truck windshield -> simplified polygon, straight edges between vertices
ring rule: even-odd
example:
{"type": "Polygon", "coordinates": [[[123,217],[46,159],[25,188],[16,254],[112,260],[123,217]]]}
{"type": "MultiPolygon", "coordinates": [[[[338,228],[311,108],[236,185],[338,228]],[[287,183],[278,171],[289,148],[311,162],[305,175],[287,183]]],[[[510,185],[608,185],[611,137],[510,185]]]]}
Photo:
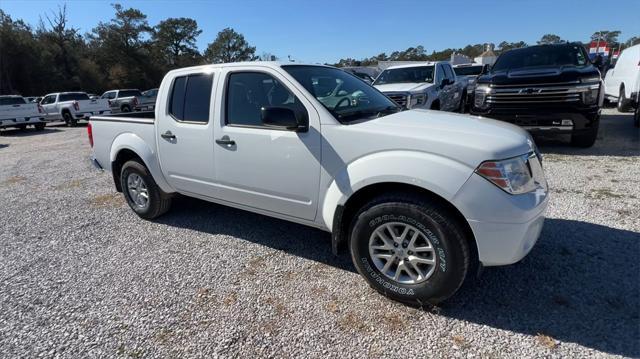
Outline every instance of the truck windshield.
{"type": "Polygon", "coordinates": [[[454,67],[454,71],[457,76],[473,76],[478,75],[482,72],[483,66],[466,66],[462,67],[454,67]]]}
{"type": "Polygon", "coordinates": [[[410,67],[390,69],[384,70],[377,78],[374,83],[374,85],[378,85],[396,83],[432,83],[434,74],[434,66],[418,66],[414,67],[410,67]]]}
{"type": "Polygon", "coordinates": [[[84,93],[67,93],[65,94],[60,94],[59,98],[59,102],[72,101],[89,100],[88,94],[84,93]]]}
{"type": "Polygon", "coordinates": [[[0,97],[0,106],[14,105],[19,104],[24,104],[26,103],[23,97],[0,97]]]}
{"type": "Polygon", "coordinates": [[[507,51],[499,56],[492,68],[492,71],[502,71],[511,69],[548,66],[586,66],[588,62],[585,51],[581,46],[575,45],[548,45],[544,46],[535,46],[507,51]]]}
{"type": "Polygon", "coordinates": [[[286,65],[281,67],[292,76],[330,112],[342,123],[354,121],[365,118],[378,117],[400,111],[399,107],[391,100],[374,88],[353,75],[341,70],[329,67],[307,65],[286,65]]]}

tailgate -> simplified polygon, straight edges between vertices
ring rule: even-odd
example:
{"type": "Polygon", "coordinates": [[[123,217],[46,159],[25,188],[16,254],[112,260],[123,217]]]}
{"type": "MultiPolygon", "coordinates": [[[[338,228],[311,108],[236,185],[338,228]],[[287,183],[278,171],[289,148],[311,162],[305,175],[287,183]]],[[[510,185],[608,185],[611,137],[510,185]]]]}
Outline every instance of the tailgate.
{"type": "Polygon", "coordinates": [[[79,109],[77,112],[82,113],[86,113],[90,115],[99,115],[104,113],[104,111],[108,111],[109,107],[106,99],[92,99],[88,100],[84,100],[78,101],[79,109]]]}
{"type": "Polygon", "coordinates": [[[26,104],[16,104],[10,105],[0,106],[0,119],[14,119],[19,118],[23,119],[26,118],[37,117],[41,115],[38,111],[37,104],[33,103],[26,104]]]}

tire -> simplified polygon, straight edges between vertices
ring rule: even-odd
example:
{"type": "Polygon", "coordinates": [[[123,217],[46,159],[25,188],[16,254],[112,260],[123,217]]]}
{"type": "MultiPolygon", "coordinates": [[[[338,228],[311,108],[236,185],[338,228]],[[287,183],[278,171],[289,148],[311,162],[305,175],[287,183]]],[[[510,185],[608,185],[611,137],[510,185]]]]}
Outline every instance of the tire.
{"type": "Polygon", "coordinates": [[[122,105],[121,112],[126,113],[131,112],[131,110],[129,106],[128,105],[124,105],[123,107],[122,105]]]}
{"type": "Polygon", "coordinates": [[[64,112],[63,115],[64,122],[65,122],[67,126],[72,127],[76,127],[77,125],[77,119],[73,118],[73,117],[70,112],[64,112]]]}
{"type": "Polygon", "coordinates": [[[147,219],[153,219],[158,217],[165,213],[169,210],[171,203],[171,196],[160,189],[144,164],[134,160],[125,163],[122,167],[120,177],[121,186],[125,199],[132,210],[142,218],[147,219]],[[147,197],[146,206],[142,206],[133,197],[133,191],[129,189],[128,181],[135,178],[134,175],[142,180],[146,191],[147,197]]]}
{"type": "Polygon", "coordinates": [[[617,105],[617,110],[620,112],[627,112],[629,109],[629,105],[630,101],[625,97],[625,93],[624,86],[625,85],[621,86],[618,98],[617,105]]]}
{"type": "Polygon", "coordinates": [[[377,198],[368,203],[357,213],[352,222],[349,244],[352,260],[357,270],[374,289],[391,299],[416,306],[435,305],[452,296],[463,284],[471,265],[469,245],[461,223],[444,207],[419,199],[415,196],[402,193],[391,193],[377,198]],[[413,270],[414,276],[409,276],[409,270],[399,268],[402,262],[396,261],[383,273],[389,261],[372,258],[372,250],[377,254],[397,255],[399,250],[404,258],[414,258],[408,265],[415,262],[415,257],[432,260],[433,264],[417,264],[422,273],[421,277],[416,275],[417,271],[413,270]],[[392,249],[371,249],[372,244],[380,246],[381,241],[380,231],[390,240],[390,227],[396,236],[407,228],[406,238],[416,236],[415,245],[402,248],[409,240],[400,245],[394,244],[395,249],[389,245],[385,246],[392,249]],[[415,246],[422,246],[421,250],[414,253],[410,249],[420,249],[415,246]],[[398,278],[391,278],[390,275],[400,272],[398,278]],[[431,252],[423,250],[428,247],[427,243],[431,244],[431,252]]]}
{"type": "Polygon", "coordinates": [[[598,129],[599,125],[597,124],[588,130],[578,133],[572,134],[571,141],[571,145],[575,147],[588,148],[593,146],[597,138],[598,129]]]}
{"type": "Polygon", "coordinates": [[[34,125],[35,130],[38,131],[43,131],[45,129],[46,123],[38,123],[34,125]]]}
{"type": "Polygon", "coordinates": [[[636,107],[634,113],[634,125],[636,128],[640,128],[640,100],[636,105],[636,107]]]}
{"type": "Polygon", "coordinates": [[[459,109],[458,107],[458,112],[463,114],[466,112],[467,104],[467,95],[466,91],[464,91],[460,100],[459,109]]]}
{"type": "Polygon", "coordinates": [[[15,126],[20,130],[24,130],[22,131],[26,130],[27,125],[17,125],[19,126],[15,126]]]}
{"type": "Polygon", "coordinates": [[[440,110],[440,106],[439,102],[435,101],[437,102],[432,103],[431,108],[431,110],[440,110]]]}

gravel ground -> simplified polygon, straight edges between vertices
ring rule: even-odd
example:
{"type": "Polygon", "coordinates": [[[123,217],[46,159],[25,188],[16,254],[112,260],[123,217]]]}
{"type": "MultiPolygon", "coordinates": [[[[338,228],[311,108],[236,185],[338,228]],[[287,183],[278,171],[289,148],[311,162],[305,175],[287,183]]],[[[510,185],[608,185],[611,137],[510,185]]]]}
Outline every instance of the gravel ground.
{"type": "Polygon", "coordinates": [[[116,193],[109,175],[92,170],[87,159],[90,150],[84,128],[48,127],[46,131],[3,131],[0,141],[0,357],[64,357],[73,358],[118,357],[568,357],[640,357],[640,131],[632,127],[631,117],[606,109],[597,145],[590,149],[575,149],[555,139],[538,139],[553,193],[545,227],[538,245],[521,263],[508,267],[487,269],[473,285],[466,287],[442,307],[425,310],[410,308],[383,298],[367,286],[356,273],[346,253],[338,257],[331,255],[329,234],[317,230],[192,199],[178,199],[170,213],[154,222],[141,220],[131,212],[120,195],[116,193]]]}

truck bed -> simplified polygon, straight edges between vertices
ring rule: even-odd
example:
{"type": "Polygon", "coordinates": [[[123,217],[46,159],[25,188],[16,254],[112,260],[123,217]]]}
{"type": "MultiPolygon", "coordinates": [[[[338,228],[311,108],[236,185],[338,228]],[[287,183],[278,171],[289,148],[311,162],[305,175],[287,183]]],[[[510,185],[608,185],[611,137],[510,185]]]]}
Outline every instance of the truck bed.
{"type": "MultiPolygon", "coordinates": [[[[93,149],[94,156],[93,160],[98,162],[99,166],[108,171],[111,171],[111,162],[115,159],[111,157],[121,149],[135,141],[139,142],[141,141],[150,153],[156,153],[155,125],[155,112],[149,111],[96,116],[92,116],[89,121],[92,128],[93,140],[94,144],[93,149]]],[[[146,164],[150,167],[158,164],[146,164]]],[[[157,156],[153,156],[154,160],[157,161],[157,156]]]]}

